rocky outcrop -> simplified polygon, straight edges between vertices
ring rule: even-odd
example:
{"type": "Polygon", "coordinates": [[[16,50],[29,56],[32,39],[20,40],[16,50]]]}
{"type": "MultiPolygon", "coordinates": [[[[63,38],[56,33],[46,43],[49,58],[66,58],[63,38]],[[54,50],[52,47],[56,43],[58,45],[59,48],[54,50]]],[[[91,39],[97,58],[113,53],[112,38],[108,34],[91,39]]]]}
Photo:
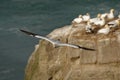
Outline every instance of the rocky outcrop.
{"type": "Polygon", "coordinates": [[[111,32],[111,33],[107,35],[97,34],[86,34],[84,31],[84,25],[81,24],[74,27],[71,25],[66,26],[55,30],[48,35],[51,39],[55,39],[55,40],[59,39],[61,42],[75,44],[90,48],[93,48],[97,50],[95,51],[91,51],[79,49],[76,49],[68,47],[62,47],[54,48],[51,43],[48,42],[44,40],[40,40],[39,44],[37,45],[36,46],[35,50],[30,57],[25,71],[25,80],[120,80],[120,31],[119,29],[114,32],[111,32]]]}

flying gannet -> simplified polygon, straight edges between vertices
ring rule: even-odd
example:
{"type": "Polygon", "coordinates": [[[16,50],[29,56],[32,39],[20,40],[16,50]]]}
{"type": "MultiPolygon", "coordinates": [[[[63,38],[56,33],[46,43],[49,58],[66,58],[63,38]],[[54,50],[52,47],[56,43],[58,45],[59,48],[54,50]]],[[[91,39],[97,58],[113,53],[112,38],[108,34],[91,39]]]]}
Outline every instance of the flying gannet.
{"type": "Polygon", "coordinates": [[[85,48],[87,47],[82,47],[78,45],[73,44],[61,43],[60,41],[51,39],[46,37],[44,37],[34,33],[23,30],[20,30],[20,31],[25,33],[30,36],[38,38],[43,39],[47,41],[48,41],[53,44],[54,47],[67,46],[69,47],[82,49],[86,50],[95,51],[95,49],[85,48]]]}

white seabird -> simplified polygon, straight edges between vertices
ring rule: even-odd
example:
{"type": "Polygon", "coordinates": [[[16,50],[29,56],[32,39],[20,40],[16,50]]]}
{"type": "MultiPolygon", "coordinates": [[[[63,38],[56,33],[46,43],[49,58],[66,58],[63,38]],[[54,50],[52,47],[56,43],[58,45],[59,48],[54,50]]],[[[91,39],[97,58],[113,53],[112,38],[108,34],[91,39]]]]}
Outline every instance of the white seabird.
{"type": "Polygon", "coordinates": [[[111,29],[113,27],[114,28],[119,26],[120,24],[120,20],[118,19],[116,20],[114,20],[107,23],[110,27],[111,29]]]}
{"type": "Polygon", "coordinates": [[[104,17],[102,18],[101,19],[94,22],[95,25],[100,26],[101,26],[101,27],[105,25],[106,22],[104,17]]]}
{"type": "Polygon", "coordinates": [[[97,17],[93,18],[92,18],[88,21],[91,23],[93,23],[100,20],[100,18],[101,14],[98,14],[97,17]]]}
{"type": "Polygon", "coordinates": [[[78,23],[78,24],[82,22],[83,20],[82,15],[80,15],[71,22],[73,23],[78,23]]]}
{"type": "Polygon", "coordinates": [[[111,8],[110,13],[105,13],[101,15],[101,18],[107,18],[107,20],[109,20],[114,19],[115,15],[114,17],[114,9],[112,9],[111,8]]]}
{"type": "Polygon", "coordinates": [[[105,25],[105,27],[99,30],[98,30],[97,34],[108,34],[110,31],[110,27],[107,25],[105,25]]]}
{"type": "Polygon", "coordinates": [[[82,16],[83,20],[83,21],[87,22],[90,18],[90,14],[89,13],[85,13],[87,14],[82,16]]]}
{"type": "Polygon", "coordinates": [[[25,33],[30,36],[38,38],[43,39],[47,41],[48,41],[53,44],[54,47],[58,47],[62,46],[60,47],[64,46],[68,46],[69,47],[82,49],[86,50],[95,51],[95,49],[85,48],[87,47],[82,47],[78,45],[72,44],[62,43],[59,41],[55,40],[45,37],[39,35],[34,33],[23,30],[20,30],[20,31],[25,33]]]}

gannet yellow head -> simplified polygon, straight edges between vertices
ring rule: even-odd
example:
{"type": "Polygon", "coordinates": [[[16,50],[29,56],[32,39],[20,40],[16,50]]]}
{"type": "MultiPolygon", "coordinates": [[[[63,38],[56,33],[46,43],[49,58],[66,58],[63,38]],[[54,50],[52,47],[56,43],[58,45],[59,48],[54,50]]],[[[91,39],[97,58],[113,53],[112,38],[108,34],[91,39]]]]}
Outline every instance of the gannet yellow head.
{"type": "Polygon", "coordinates": [[[88,16],[91,14],[87,13],[85,14],[88,16]]]}
{"type": "Polygon", "coordinates": [[[82,18],[82,15],[77,16],[80,18],[82,18]]]}
{"type": "Polygon", "coordinates": [[[101,16],[100,12],[99,14],[98,12],[97,18],[100,18],[101,16]]]}
{"type": "Polygon", "coordinates": [[[113,9],[111,9],[110,12],[114,13],[115,10],[113,9]]]}

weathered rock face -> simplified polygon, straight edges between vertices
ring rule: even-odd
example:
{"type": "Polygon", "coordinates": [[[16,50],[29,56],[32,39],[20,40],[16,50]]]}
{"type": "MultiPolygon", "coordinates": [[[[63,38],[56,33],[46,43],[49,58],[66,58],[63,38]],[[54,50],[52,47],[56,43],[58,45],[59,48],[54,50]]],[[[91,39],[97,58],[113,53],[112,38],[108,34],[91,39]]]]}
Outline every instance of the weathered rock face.
{"type": "Polygon", "coordinates": [[[68,47],[62,47],[54,48],[51,43],[47,42],[48,41],[41,40],[39,44],[36,46],[35,50],[32,54],[28,62],[25,73],[25,80],[120,80],[120,30],[118,30],[108,35],[103,35],[89,34],[85,34],[83,30],[84,26],[85,25],[80,25],[76,27],[74,27],[70,25],[71,26],[67,26],[55,30],[47,36],[53,39],[60,39],[61,42],[75,44],[90,48],[94,48],[97,50],[95,51],[91,51],[79,49],[76,49],[68,47]]]}

